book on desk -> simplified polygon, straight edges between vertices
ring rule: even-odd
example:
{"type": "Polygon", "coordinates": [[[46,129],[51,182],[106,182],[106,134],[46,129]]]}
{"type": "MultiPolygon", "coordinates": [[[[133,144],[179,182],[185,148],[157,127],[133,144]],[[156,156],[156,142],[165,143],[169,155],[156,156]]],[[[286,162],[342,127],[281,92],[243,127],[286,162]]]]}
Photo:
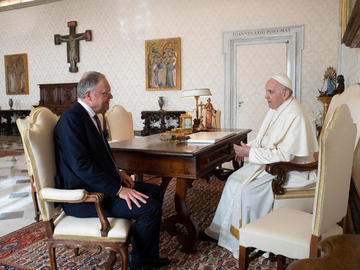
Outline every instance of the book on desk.
{"type": "Polygon", "coordinates": [[[198,144],[200,145],[213,144],[226,138],[232,136],[236,134],[235,132],[231,132],[222,131],[218,132],[199,132],[188,135],[191,137],[187,141],[188,144],[198,144]]]}

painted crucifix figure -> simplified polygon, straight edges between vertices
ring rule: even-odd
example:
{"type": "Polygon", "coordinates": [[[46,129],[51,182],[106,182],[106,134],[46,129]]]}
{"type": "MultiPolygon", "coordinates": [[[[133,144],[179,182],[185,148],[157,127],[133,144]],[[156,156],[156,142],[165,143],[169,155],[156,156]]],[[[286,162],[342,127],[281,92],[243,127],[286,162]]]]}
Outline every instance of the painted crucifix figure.
{"type": "Polygon", "coordinates": [[[73,73],[79,72],[78,71],[77,63],[80,62],[79,47],[79,41],[82,40],[91,41],[92,39],[91,30],[87,30],[83,33],[80,33],[76,34],[76,30],[77,22],[75,21],[71,21],[69,22],[68,23],[69,31],[69,35],[66,35],[62,36],[58,34],[54,34],[54,39],[55,45],[59,45],[63,42],[67,42],[67,62],[70,63],[69,71],[73,73]]]}

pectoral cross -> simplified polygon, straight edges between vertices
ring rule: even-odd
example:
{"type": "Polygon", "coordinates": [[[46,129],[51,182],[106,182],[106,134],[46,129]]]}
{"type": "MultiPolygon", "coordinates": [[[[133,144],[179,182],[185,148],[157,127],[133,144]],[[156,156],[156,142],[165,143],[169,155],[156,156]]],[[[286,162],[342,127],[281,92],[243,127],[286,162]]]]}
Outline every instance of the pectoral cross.
{"type": "Polygon", "coordinates": [[[72,21],[68,22],[69,31],[69,35],[66,35],[62,36],[58,34],[54,34],[54,39],[55,45],[59,45],[63,42],[67,42],[67,62],[70,63],[69,71],[73,73],[79,72],[78,71],[77,63],[80,62],[79,47],[79,41],[82,40],[91,41],[92,37],[91,32],[91,30],[87,30],[83,33],[80,33],[76,34],[76,30],[77,22],[75,21],[72,21]]]}

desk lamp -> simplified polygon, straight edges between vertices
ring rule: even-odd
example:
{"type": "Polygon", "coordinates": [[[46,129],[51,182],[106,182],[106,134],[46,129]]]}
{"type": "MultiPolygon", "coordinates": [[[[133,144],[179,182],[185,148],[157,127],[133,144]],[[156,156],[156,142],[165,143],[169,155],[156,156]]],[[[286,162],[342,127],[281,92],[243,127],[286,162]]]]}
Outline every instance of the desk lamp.
{"type": "Polygon", "coordinates": [[[211,96],[211,93],[209,89],[207,88],[200,88],[196,89],[182,90],[182,97],[195,97],[196,103],[196,117],[194,120],[193,128],[196,129],[198,128],[200,124],[199,113],[199,109],[198,100],[200,96],[211,96]]]}

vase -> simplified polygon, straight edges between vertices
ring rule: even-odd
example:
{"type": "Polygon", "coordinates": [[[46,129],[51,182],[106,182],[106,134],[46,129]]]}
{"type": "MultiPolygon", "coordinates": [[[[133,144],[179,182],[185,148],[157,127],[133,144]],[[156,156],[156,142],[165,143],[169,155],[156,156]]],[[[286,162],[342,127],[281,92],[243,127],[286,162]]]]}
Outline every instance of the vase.
{"type": "Polygon", "coordinates": [[[10,110],[12,110],[13,104],[13,100],[10,98],[8,102],[9,106],[10,106],[10,110]]]}
{"type": "Polygon", "coordinates": [[[158,103],[161,111],[162,109],[163,111],[164,102],[164,98],[165,97],[161,96],[159,97],[158,98],[158,103]]]}

